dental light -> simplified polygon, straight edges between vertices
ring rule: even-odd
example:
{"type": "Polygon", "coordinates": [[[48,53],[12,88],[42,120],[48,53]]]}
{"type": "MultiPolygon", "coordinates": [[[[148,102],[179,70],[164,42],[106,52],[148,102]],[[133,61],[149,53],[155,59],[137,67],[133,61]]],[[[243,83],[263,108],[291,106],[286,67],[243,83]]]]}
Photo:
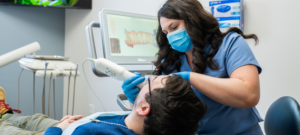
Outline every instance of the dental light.
{"type": "Polygon", "coordinates": [[[33,43],[32,43],[23,47],[10,52],[0,56],[0,68],[11,63],[20,59],[25,55],[29,55],[34,53],[40,50],[40,46],[39,43],[35,42],[33,43]]]}

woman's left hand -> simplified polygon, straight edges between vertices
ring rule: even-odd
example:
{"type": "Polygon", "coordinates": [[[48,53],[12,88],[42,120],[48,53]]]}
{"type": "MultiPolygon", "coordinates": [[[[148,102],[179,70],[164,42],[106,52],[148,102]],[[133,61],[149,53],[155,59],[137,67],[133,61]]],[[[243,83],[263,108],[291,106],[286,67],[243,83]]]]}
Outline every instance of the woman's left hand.
{"type": "Polygon", "coordinates": [[[192,72],[188,72],[184,71],[186,72],[180,72],[169,74],[172,75],[179,75],[180,76],[187,81],[190,82],[190,73],[192,72]]]}

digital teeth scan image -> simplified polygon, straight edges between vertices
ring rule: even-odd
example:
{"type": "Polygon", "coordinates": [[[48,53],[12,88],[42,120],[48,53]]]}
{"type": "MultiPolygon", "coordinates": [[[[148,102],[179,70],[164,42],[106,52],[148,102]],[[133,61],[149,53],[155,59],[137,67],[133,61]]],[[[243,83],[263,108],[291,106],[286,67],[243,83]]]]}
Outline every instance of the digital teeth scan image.
{"type": "Polygon", "coordinates": [[[153,20],[145,19],[141,18],[124,16],[111,14],[107,14],[107,18],[108,30],[110,45],[110,52],[112,56],[154,56],[152,55],[158,52],[158,47],[155,40],[156,34],[157,29],[158,25],[157,21],[153,20]]]}

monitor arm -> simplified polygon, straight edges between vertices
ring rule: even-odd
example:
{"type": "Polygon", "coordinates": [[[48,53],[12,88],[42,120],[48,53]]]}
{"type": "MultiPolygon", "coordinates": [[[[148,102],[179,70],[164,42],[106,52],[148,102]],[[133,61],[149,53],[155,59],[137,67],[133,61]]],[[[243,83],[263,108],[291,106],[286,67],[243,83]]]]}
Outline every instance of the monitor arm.
{"type": "MultiPolygon", "coordinates": [[[[87,25],[85,29],[86,29],[86,34],[88,45],[89,52],[90,58],[95,59],[97,59],[98,58],[96,52],[95,42],[94,38],[93,29],[95,27],[100,28],[100,23],[98,22],[92,21],[94,22],[91,22],[87,25]]],[[[92,61],[91,64],[92,70],[95,75],[99,77],[103,77],[107,76],[107,75],[103,73],[96,70],[95,67],[94,63],[92,61]]]]}

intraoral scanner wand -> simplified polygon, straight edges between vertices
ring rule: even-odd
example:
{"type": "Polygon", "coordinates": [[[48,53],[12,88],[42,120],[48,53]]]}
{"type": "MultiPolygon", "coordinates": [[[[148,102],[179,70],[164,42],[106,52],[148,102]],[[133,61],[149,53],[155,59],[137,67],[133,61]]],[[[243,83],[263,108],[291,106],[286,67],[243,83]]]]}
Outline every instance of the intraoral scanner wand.
{"type": "MultiPolygon", "coordinates": [[[[130,72],[123,67],[106,59],[102,58],[95,59],[89,58],[87,59],[91,61],[94,63],[96,70],[116,79],[121,81],[125,81],[128,77],[129,78],[136,75],[135,74],[130,72]]],[[[144,82],[137,85],[138,88],[142,88],[145,84],[145,82],[144,82]]]]}

